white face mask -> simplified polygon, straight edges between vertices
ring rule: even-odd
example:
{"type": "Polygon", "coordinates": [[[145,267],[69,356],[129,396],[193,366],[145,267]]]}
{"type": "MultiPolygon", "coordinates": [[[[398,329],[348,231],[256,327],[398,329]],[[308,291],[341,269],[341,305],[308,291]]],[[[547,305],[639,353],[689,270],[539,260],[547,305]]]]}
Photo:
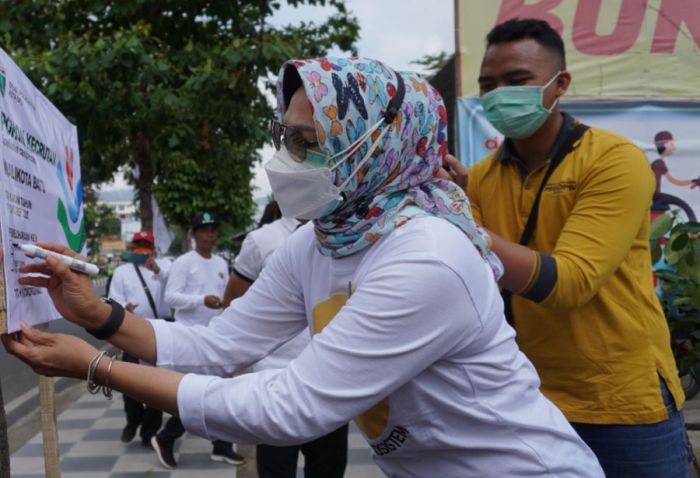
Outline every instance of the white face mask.
{"type": "Polygon", "coordinates": [[[386,128],[368,150],[366,154],[348,177],[340,186],[336,186],[333,181],[333,171],[354,154],[355,150],[365,141],[384,123],[383,118],[372,127],[353,144],[328,159],[328,164],[335,158],[349,151],[347,155],[336,162],[333,166],[313,167],[293,159],[283,143],[270,160],[264,166],[274,195],[279,205],[283,216],[298,219],[304,219],[311,220],[320,218],[333,212],[343,202],[342,191],[365,163],[371,158],[372,154],[386,133],[391,128],[386,128]]]}

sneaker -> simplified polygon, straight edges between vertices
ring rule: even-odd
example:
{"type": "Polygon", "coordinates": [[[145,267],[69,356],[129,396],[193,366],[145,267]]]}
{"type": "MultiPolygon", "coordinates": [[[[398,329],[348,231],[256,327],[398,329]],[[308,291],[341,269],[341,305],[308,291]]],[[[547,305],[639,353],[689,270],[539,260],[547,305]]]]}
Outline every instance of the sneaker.
{"type": "Polygon", "coordinates": [[[138,426],[127,424],[122,431],[121,436],[121,442],[125,443],[129,443],[132,441],[136,434],[138,426]]]}
{"type": "Polygon", "coordinates": [[[245,458],[234,451],[230,448],[226,449],[220,450],[213,450],[209,458],[213,461],[218,462],[224,462],[235,465],[240,465],[245,462],[245,458]]]}
{"type": "Polygon", "coordinates": [[[159,460],[163,467],[167,469],[175,469],[177,466],[174,456],[173,451],[173,443],[168,444],[163,441],[159,439],[157,435],[154,435],[151,439],[151,444],[157,455],[159,460]]]}

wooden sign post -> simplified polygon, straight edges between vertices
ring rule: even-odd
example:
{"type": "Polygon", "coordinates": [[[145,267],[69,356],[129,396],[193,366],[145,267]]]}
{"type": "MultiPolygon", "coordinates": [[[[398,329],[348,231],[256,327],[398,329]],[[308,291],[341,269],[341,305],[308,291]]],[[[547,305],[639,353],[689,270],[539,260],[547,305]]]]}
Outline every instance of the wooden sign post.
{"type": "MultiPolygon", "coordinates": [[[[42,434],[44,451],[45,473],[45,478],[60,478],[60,458],[58,432],[57,425],[55,401],[54,378],[39,375],[39,393],[41,414],[42,434]]],[[[45,331],[48,327],[45,323],[36,327],[45,331]]]]}

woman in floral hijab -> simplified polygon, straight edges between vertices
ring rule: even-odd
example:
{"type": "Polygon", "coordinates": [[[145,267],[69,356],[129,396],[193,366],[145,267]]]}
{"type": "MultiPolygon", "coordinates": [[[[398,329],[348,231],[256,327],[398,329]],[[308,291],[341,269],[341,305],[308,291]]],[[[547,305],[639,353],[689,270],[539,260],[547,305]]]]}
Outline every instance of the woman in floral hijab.
{"type": "MultiPolygon", "coordinates": [[[[503,272],[499,261],[488,249],[487,235],[472,219],[469,203],[461,189],[452,182],[435,178],[447,151],[447,113],[439,92],[415,73],[405,72],[398,74],[379,61],[362,58],[323,58],[308,60],[291,60],[283,66],[277,83],[278,121],[282,120],[292,94],[303,85],[311,107],[319,150],[328,158],[347,157],[334,171],[332,179],[336,186],[343,185],[344,202],[324,216],[316,219],[315,227],[321,253],[341,258],[363,249],[412,218],[432,215],[446,219],[464,231],[498,276],[503,272]],[[387,121],[384,115],[398,92],[401,96],[396,113],[387,121]]],[[[274,190],[276,176],[270,176],[274,190]]]]}

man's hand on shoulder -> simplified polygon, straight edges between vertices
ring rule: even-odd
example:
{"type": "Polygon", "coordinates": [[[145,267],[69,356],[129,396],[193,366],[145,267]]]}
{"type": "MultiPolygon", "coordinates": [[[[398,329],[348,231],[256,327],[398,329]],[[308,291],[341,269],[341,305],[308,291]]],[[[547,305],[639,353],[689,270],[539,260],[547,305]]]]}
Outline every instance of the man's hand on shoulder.
{"type": "Polygon", "coordinates": [[[445,158],[445,162],[450,169],[441,168],[437,175],[439,177],[451,180],[466,191],[468,183],[468,169],[454,156],[447,154],[445,158]]]}

